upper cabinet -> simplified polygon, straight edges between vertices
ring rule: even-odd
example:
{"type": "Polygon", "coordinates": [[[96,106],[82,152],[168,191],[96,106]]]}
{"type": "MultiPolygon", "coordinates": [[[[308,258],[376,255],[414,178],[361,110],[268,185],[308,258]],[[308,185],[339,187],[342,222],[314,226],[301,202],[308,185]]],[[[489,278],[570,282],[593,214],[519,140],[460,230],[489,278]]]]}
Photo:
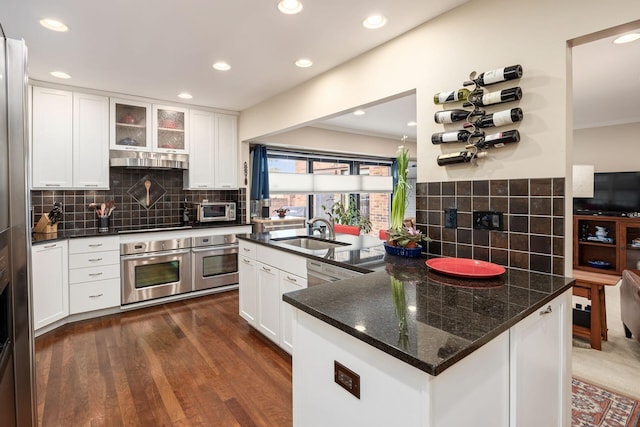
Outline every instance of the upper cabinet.
{"type": "Polygon", "coordinates": [[[109,114],[109,103],[107,97],[80,93],[74,93],[73,99],[74,103],[73,120],[73,188],[85,188],[108,189],[109,185],[109,124],[108,120],[109,114]]]}
{"type": "Polygon", "coordinates": [[[32,87],[32,132],[31,161],[32,179],[31,188],[36,189],[105,189],[109,188],[108,149],[108,123],[109,114],[107,97],[40,87],[32,87]]]}
{"type": "Polygon", "coordinates": [[[73,127],[72,123],[73,117],[73,92],[39,87],[33,87],[32,96],[32,148],[31,152],[32,162],[32,187],[45,189],[72,188],[72,160],[73,156],[72,145],[73,127]]]}
{"type": "Polygon", "coordinates": [[[190,123],[189,168],[184,174],[184,183],[185,189],[197,190],[202,189],[238,189],[238,152],[237,129],[237,117],[232,115],[220,114],[204,111],[190,110],[190,123]]]}
{"type": "Polygon", "coordinates": [[[187,109],[175,107],[157,105],[153,105],[153,151],[160,152],[188,154],[188,138],[187,138],[189,126],[188,120],[189,116],[187,109]]]}
{"type": "Polygon", "coordinates": [[[116,150],[151,151],[152,145],[152,115],[151,104],[130,100],[125,100],[114,98],[110,98],[110,124],[111,131],[110,148],[116,150]]]}

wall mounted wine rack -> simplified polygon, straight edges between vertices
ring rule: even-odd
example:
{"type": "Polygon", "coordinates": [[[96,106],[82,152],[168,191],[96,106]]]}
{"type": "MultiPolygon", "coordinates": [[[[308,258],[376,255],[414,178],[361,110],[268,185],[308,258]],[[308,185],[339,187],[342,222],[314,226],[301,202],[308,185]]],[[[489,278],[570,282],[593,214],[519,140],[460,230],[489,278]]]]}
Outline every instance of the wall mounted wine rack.
{"type": "Polygon", "coordinates": [[[523,111],[517,107],[504,110],[489,112],[499,105],[519,101],[522,97],[522,91],[520,87],[511,87],[491,92],[485,90],[486,86],[508,82],[521,78],[523,71],[521,65],[513,65],[478,74],[474,71],[470,73],[469,80],[463,83],[463,88],[453,91],[434,94],[434,104],[463,103],[462,108],[438,111],[434,115],[435,122],[445,125],[449,124],[462,123],[462,129],[442,132],[432,134],[432,144],[454,143],[458,142],[465,144],[464,150],[450,154],[442,154],[437,157],[437,163],[441,166],[460,163],[468,163],[477,166],[477,159],[488,156],[486,150],[493,148],[498,148],[510,143],[519,142],[520,136],[518,129],[514,129],[488,134],[483,129],[508,125],[519,122],[523,119],[523,111]]]}

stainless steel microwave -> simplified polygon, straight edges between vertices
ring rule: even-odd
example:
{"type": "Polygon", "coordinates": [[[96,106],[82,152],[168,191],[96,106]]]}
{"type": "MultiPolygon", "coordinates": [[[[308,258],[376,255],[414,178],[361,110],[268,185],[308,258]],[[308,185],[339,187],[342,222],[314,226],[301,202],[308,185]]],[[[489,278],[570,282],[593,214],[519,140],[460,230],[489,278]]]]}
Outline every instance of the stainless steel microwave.
{"type": "Polygon", "coordinates": [[[232,202],[203,202],[195,205],[196,209],[196,218],[197,222],[236,221],[236,203],[232,202]]]}

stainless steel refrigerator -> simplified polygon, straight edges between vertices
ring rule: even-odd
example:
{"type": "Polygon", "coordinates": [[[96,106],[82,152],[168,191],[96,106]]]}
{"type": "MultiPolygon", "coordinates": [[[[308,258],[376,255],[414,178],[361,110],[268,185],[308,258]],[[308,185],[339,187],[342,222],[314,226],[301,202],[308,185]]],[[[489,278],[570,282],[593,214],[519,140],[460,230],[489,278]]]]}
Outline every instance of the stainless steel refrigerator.
{"type": "Polygon", "coordinates": [[[27,50],[23,41],[6,39],[0,25],[0,426],[30,426],[34,424],[33,340],[30,299],[28,246],[30,237],[27,212],[28,188],[27,71],[27,50]]]}

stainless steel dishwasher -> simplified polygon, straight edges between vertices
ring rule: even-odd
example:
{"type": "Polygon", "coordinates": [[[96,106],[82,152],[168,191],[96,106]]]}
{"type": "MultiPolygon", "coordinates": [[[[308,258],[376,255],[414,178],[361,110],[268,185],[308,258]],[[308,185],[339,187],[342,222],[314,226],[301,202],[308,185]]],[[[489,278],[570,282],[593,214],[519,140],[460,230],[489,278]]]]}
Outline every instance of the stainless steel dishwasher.
{"type": "Polygon", "coordinates": [[[307,259],[307,283],[309,287],[325,283],[329,283],[362,275],[363,273],[358,272],[321,261],[307,259]]]}

